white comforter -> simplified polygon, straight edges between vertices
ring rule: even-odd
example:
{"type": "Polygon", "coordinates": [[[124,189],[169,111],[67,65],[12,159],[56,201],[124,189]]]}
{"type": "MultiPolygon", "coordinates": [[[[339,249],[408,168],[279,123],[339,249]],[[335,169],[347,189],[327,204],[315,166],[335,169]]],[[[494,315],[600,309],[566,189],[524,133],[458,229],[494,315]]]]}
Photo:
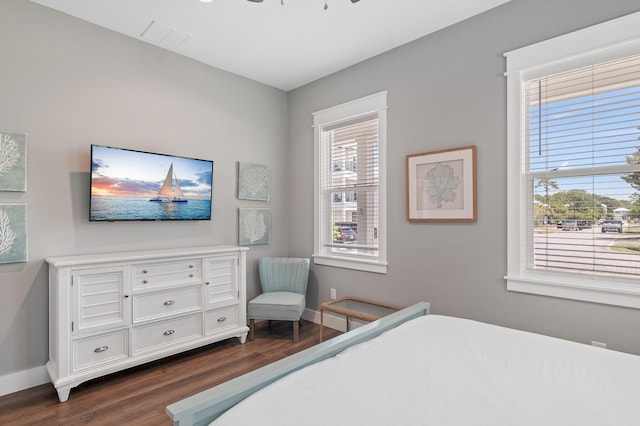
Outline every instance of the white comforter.
{"type": "Polygon", "coordinates": [[[552,425],[640,425],[640,357],[539,335],[457,318],[428,315],[411,321],[373,340],[351,348],[332,358],[292,374],[249,397],[219,418],[214,425],[351,425],[485,425],[489,426],[552,425]]]}

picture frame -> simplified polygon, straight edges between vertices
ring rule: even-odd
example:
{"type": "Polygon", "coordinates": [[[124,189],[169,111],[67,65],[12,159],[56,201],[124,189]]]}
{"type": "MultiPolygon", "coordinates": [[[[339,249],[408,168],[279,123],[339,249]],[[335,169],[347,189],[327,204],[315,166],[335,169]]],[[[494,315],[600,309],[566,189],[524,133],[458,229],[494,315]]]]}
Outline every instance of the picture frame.
{"type": "Polygon", "coordinates": [[[270,196],[271,172],[269,167],[265,165],[245,162],[238,162],[238,200],[270,201],[270,196]]]}
{"type": "Polygon", "coordinates": [[[477,189],[476,166],[476,145],[407,155],[406,159],[407,175],[407,220],[412,221],[442,221],[473,222],[477,221],[477,189]]]}
{"type": "Polygon", "coordinates": [[[238,219],[238,233],[239,245],[243,246],[252,245],[263,245],[270,244],[271,224],[271,210],[267,208],[239,208],[238,219]]]}
{"type": "Polygon", "coordinates": [[[28,261],[27,234],[27,207],[25,203],[0,203],[0,264],[7,263],[11,263],[24,262],[28,261]]]}
{"type": "Polygon", "coordinates": [[[27,188],[27,135],[24,133],[15,132],[4,130],[0,130],[0,191],[7,191],[26,192],[27,188]]]}

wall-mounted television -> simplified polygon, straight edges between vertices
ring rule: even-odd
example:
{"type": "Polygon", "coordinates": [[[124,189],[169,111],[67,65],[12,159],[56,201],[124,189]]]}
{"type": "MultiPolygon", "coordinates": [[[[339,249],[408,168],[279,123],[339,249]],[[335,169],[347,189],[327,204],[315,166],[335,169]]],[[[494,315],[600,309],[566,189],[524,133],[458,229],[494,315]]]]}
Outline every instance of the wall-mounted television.
{"type": "Polygon", "coordinates": [[[213,161],[120,148],[97,145],[91,145],[90,221],[146,221],[169,220],[211,220],[211,211],[213,172],[213,161]]]}

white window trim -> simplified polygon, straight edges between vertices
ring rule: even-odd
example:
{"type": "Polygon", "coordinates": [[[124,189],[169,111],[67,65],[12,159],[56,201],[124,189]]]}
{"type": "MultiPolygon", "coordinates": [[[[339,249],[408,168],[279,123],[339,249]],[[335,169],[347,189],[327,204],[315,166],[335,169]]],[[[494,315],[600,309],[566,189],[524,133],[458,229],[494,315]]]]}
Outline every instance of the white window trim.
{"type": "Polygon", "coordinates": [[[313,259],[315,264],[351,269],[377,273],[386,273],[388,267],[386,245],[387,238],[386,227],[386,135],[387,131],[386,124],[387,92],[385,91],[316,112],[313,114],[314,124],[314,251],[313,259]],[[321,230],[322,223],[319,201],[321,186],[321,171],[317,160],[320,156],[321,144],[321,130],[324,126],[376,112],[378,116],[378,131],[379,135],[378,144],[379,172],[378,179],[378,199],[379,205],[378,218],[379,222],[378,237],[378,260],[372,261],[360,258],[325,254],[322,247],[321,230]]]}
{"type": "Polygon", "coordinates": [[[507,249],[508,256],[506,281],[508,290],[578,300],[622,306],[640,308],[640,281],[633,279],[618,279],[607,277],[582,277],[574,275],[549,272],[535,272],[527,269],[526,248],[526,195],[523,169],[525,160],[521,151],[524,132],[521,111],[523,93],[522,82],[527,80],[616,58],[640,53],[640,12],[633,14],[506,53],[507,63],[507,228],[507,249]]]}

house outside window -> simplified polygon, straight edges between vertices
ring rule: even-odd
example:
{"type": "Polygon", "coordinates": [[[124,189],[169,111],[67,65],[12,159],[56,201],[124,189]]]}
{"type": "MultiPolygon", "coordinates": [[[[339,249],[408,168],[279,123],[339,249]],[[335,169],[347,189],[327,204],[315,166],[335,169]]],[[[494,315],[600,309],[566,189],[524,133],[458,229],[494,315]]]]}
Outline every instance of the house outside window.
{"type": "Polygon", "coordinates": [[[315,173],[315,226],[314,263],[319,264],[386,274],[386,192],[385,183],[386,157],[386,91],[314,113],[315,173]]]}
{"type": "Polygon", "coordinates": [[[640,237],[640,12],[622,18],[507,53],[508,123],[508,267],[506,279],[509,290],[640,308],[640,243],[636,243],[636,235],[640,237]]]}

